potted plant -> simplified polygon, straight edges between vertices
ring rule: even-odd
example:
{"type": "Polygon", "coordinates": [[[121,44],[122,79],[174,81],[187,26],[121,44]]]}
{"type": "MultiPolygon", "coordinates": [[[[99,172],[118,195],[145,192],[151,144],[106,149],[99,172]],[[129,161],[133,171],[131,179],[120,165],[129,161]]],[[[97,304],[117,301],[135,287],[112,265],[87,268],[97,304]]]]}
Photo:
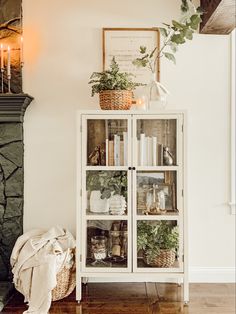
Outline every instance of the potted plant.
{"type": "Polygon", "coordinates": [[[127,197],[127,174],[123,171],[89,171],[87,175],[86,188],[90,195],[89,197],[90,205],[90,211],[100,213],[108,212],[110,203],[109,202],[110,198],[115,195],[121,195],[126,201],[127,197]]]}
{"type": "Polygon", "coordinates": [[[101,72],[95,72],[91,75],[90,79],[89,84],[92,84],[92,97],[97,93],[99,94],[99,100],[101,109],[106,110],[129,110],[132,104],[133,90],[141,84],[133,82],[132,78],[132,74],[125,72],[121,72],[117,63],[113,56],[109,70],[105,70],[101,72]]]}
{"type": "Polygon", "coordinates": [[[138,221],[137,228],[137,245],[138,251],[142,250],[143,252],[144,260],[147,265],[157,267],[171,267],[175,261],[176,251],[178,250],[179,242],[179,236],[178,227],[172,225],[166,221],[153,222],[147,221],[138,221]]]}

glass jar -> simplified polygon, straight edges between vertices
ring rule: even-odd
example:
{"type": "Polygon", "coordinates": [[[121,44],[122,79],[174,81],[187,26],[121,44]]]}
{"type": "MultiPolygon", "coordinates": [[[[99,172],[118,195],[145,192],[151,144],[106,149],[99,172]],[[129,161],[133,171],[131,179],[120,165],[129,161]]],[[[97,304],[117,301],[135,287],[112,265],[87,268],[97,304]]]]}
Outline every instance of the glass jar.
{"type": "Polygon", "coordinates": [[[107,256],[107,238],[104,236],[93,236],[91,239],[91,250],[92,256],[95,261],[96,262],[100,262],[104,260],[107,256]]]}

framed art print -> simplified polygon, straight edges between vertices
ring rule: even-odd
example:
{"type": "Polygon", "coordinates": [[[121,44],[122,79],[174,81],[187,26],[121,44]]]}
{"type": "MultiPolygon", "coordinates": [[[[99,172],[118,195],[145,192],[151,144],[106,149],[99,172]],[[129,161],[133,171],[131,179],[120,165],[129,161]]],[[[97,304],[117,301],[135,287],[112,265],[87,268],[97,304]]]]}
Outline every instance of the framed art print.
{"type": "MultiPolygon", "coordinates": [[[[136,81],[140,83],[147,84],[150,82],[150,71],[147,67],[143,68],[139,68],[132,64],[132,62],[135,58],[140,57],[140,46],[144,46],[147,47],[147,52],[151,52],[156,46],[159,50],[160,42],[160,34],[158,28],[103,28],[103,71],[109,68],[112,58],[115,57],[121,71],[131,73],[135,75],[136,81]]],[[[160,80],[160,65],[158,62],[157,67],[157,79],[160,80]]]]}

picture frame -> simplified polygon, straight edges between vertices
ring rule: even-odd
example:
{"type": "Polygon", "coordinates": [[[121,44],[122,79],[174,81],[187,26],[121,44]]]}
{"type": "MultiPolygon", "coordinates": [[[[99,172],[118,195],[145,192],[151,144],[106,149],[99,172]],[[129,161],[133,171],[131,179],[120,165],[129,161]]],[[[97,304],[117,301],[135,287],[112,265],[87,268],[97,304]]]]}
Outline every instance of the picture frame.
{"type": "MultiPolygon", "coordinates": [[[[154,28],[103,28],[102,33],[103,57],[103,70],[108,69],[110,65],[112,57],[114,56],[118,64],[121,71],[130,73],[134,75],[137,82],[144,84],[148,84],[150,81],[150,70],[145,67],[139,68],[132,64],[132,62],[135,58],[140,57],[139,50],[140,46],[146,46],[149,53],[156,47],[160,48],[160,33],[158,28],[152,27],[154,28]]],[[[158,58],[157,67],[157,76],[158,82],[160,79],[160,63],[158,58]]]]}

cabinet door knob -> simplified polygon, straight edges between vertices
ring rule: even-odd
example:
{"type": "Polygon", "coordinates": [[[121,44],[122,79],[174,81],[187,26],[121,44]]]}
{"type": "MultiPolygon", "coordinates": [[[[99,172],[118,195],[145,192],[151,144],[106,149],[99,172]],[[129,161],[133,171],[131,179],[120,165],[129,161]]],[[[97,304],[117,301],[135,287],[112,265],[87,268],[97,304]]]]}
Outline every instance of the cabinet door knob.
{"type": "Polygon", "coordinates": [[[131,169],[136,170],[136,168],[134,167],[131,169]]]}
{"type": "Polygon", "coordinates": [[[128,170],[132,170],[132,167],[128,167],[128,170]]]}

